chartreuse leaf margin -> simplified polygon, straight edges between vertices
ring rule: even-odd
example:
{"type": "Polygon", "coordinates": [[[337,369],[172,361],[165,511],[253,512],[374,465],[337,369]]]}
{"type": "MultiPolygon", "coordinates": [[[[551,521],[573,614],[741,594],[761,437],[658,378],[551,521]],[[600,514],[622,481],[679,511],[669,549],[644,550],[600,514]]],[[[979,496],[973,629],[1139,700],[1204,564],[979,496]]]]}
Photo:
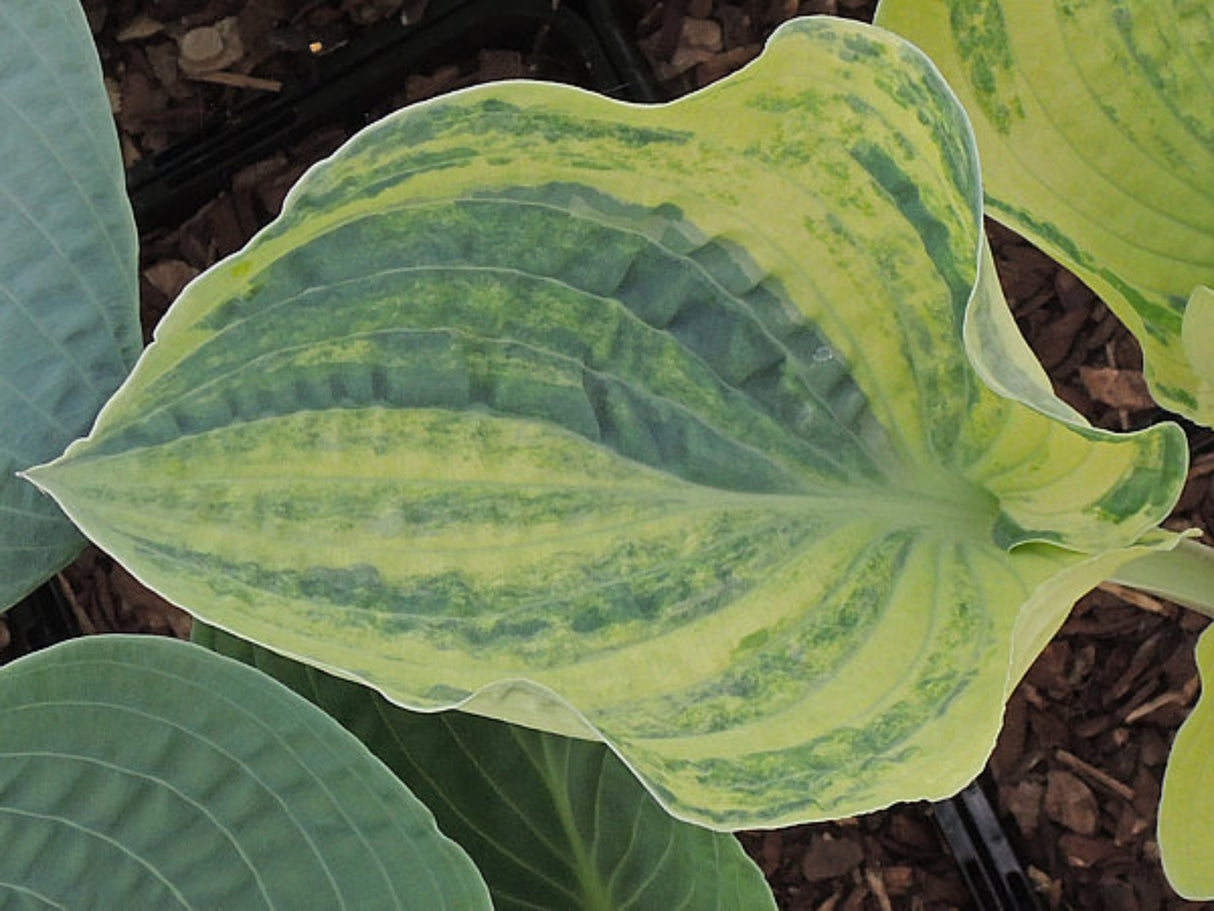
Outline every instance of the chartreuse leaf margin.
{"type": "Polygon", "coordinates": [[[560,734],[604,739],[673,814],[722,830],[837,817],[903,799],[949,795],[979,771],[995,739],[1006,691],[1081,593],[1148,546],[1134,543],[1168,513],[1185,474],[1185,438],[1172,424],[1122,438],[991,393],[967,360],[961,334],[970,297],[999,294],[981,236],[982,198],[971,130],[953,95],[924,55],[891,33],[835,19],[806,19],[782,27],[757,62],[710,89],[663,107],[636,107],[560,86],[520,83],[470,90],[406,110],[364,132],[299,182],[276,223],[186,289],[127,383],[105,408],[90,436],[30,475],[89,535],[148,584],[213,625],[375,688],[406,708],[466,710],[560,734]]]}
{"type": "Polygon", "coordinates": [[[466,853],[439,832],[429,811],[357,739],[319,709],[262,673],[196,646],[158,637],[106,636],[69,640],[0,669],[0,905],[7,908],[176,909],[399,909],[469,911],[492,908],[487,888],[466,853]]]}
{"type": "Polygon", "coordinates": [[[989,213],[1038,244],[1096,290],[1141,342],[1149,387],[1160,404],[1210,427],[1214,421],[1214,225],[1214,8],[1203,0],[882,0],[875,21],[911,39],[937,63],[967,109],[977,134],[989,213]]]}
{"type": "Polygon", "coordinates": [[[496,911],[665,909],[775,911],[774,898],[762,874],[733,837],[676,820],[663,810],[619,759],[602,743],[553,735],[460,712],[416,713],[394,706],[370,688],[329,675],[201,623],[194,624],[193,640],[252,665],[302,694],[357,736],[433,811],[442,830],[469,853],[488,884],[496,911]]]}
{"type": "Polygon", "coordinates": [[[98,411],[132,368],[141,346],[137,316],[137,242],[133,217],[126,197],[122,162],[99,64],[85,17],[77,0],[44,0],[0,5],[0,231],[0,412],[4,417],[4,433],[0,441],[0,611],[13,604],[72,559],[85,542],[56,505],[15,476],[16,471],[59,454],[70,441],[88,431],[98,411]]]}

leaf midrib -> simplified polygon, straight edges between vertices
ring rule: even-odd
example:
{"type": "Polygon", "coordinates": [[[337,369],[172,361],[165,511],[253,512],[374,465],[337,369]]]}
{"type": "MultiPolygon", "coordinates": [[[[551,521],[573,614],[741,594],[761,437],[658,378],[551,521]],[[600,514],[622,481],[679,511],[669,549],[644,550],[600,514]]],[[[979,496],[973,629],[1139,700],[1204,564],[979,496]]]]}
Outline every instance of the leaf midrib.
{"type": "MultiPolygon", "coordinates": [[[[997,499],[976,484],[954,485],[905,484],[896,495],[892,488],[845,488],[827,492],[807,491],[798,494],[741,492],[701,486],[672,477],[672,490],[608,486],[613,502],[631,498],[642,503],[650,499],[663,508],[662,515],[728,509],[768,511],[772,514],[801,515],[811,518],[841,518],[840,525],[866,521],[878,525],[883,533],[916,528],[952,531],[960,541],[987,540],[999,511],[997,499]],[[672,501],[682,501],[682,508],[672,507],[672,501]]],[[[399,479],[356,477],[277,475],[263,475],[190,482],[189,486],[258,486],[283,482],[293,484],[309,481],[324,487],[336,484],[439,488],[443,487],[564,492],[582,490],[592,495],[599,488],[592,485],[501,481],[450,480],[440,477],[399,479]]],[[[411,552],[460,552],[497,551],[532,548],[554,540],[570,540],[569,533],[535,538],[524,544],[426,548],[413,539],[408,547],[411,552]]],[[[109,505],[100,510],[109,517],[127,515],[134,519],[146,518],[146,508],[109,505]]],[[[649,521],[643,516],[635,520],[595,527],[591,533],[597,535],[649,521]]],[[[379,550],[393,551],[400,543],[388,538],[379,550]]],[[[141,490],[156,486],[145,481],[138,483],[141,490]]],[[[180,489],[182,482],[176,479],[167,486],[180,489]]]]}

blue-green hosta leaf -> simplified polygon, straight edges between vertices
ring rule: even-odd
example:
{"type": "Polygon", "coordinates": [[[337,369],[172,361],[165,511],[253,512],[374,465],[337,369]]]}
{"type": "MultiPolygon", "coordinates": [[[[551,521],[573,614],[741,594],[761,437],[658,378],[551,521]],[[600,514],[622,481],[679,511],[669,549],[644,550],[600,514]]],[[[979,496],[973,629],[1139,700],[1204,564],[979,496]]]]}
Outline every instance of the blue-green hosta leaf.
{"type": "Polygon", "coordinates": [[[468,856],[439,832],[430,813],[383,765],[333,719],[265,675],[196,646],[157,637],[103,636],[70,641],[0,669],[0,906],[7,908],[171,909],[325,909],[400,909],[470,911],[490,908],[488,891],[468,856]]]}
{"type": "Polygon", "coordinates": [[[125,192],[122,164],[96,52],[78,0],[41,0],[33,3],[0,3],[0,234],[0,583],[0,610],[12,604],[73,558],[84,541],[57,507],[14,476],[14,472],[52,457],[88,430],[101,407],[132,367],[140,346],[137,316],[136,234],[125,192]]]}
{"type": "MultiPolygon", "coordinates": [[[[675,813],[723,828],[840,816],[902,798],[946,795],[974,776],[994,741],[1010,671],[1083,590],[1115,570],[1125,548],[1168,513],[1185,473],[1185,440],[1174,425],[1123,438],[1053,419],[990,392],[968,363],[961,336],[964,312],[979,277],[981,194],[967,121],[933,67],[910,45],[883,31],[823,18],[785,27],[754,66],[704,92],[665,107],[639,108],[553,85],[519,84],[469,91],[398,114],[362,134],[296,187],[281,218],[241,253],[192,284],[88,439],[33,475],[87,532],[149,584],[217,626],[374,686],[408,708],[459,707],[551,731],[605,739],[675,813]]],[[[985,270],[981,294],[999,293],[985,270]]]]}
{"type": "Polygon", "coordinates": [[[1093,287],[1142,343],[1151,392],[1162,405],[1208,425],[1214,424],[1214,357],[1196,355],[1190,348],[1214,346],[1214,327],[1206,324],[1203,332],[1188,328],[1187,303],[1197,287],[1214,283],[1214,6],[1203,0],[882,0],[876,22],[911,39],[937,63],[971,115],[981,155],[989,213],[1034,241],[1093,287]]]}
{"type": "Polygon", "coordinates": [[[1208,628],[1198,641],[1196,656],[1203,687],[1202,695],[1176,736],[1164,776],[1158,820],[1158,833],[1161,858],[1166,875],[1179,894],[1191,900],[1214,900],[1214,865],[1211,861],[1211,847],[1214,843],[1214,692],[1214,628],[1208,628]]]}
{"type": "Polygon", "coordinates": [[[194,641],[254,665],[311,700],[359,737],[435,814],[442,830],[469,852],[487,882],[497,911],[668,909],[774,911],[774,898],[762,875],[734,838],[675,820],[649,795],[622,762],[601,743],[556,736],[459,712],[420,714],[395,707],[371,689],[327,674],[197,622],[194,627],[194,641]]]}

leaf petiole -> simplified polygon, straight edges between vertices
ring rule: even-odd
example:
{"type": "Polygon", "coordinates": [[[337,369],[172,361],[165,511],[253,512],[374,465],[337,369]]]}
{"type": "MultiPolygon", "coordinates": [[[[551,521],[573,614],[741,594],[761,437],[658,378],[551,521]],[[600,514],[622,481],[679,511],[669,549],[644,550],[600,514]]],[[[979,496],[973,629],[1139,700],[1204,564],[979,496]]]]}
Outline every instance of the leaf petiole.
{"type": "Polygon", "coordinates": [[[1214,618],[1214,549],[1191,539],[1183,539],[1174,550],[1151,552],[1126,564],[1112,577],[1110,581],[1154,594],[1214,618]]]}

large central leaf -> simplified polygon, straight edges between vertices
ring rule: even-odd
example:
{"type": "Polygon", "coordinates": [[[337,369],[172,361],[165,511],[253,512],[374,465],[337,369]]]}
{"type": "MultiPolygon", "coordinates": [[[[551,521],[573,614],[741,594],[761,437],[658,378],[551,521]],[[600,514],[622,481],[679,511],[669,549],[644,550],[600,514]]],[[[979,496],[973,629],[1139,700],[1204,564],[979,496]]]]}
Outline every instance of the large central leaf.
{"type": "MultiPolygon", "coordinates": [[[[993,395],[969,366],[961,340],[965,310],[979,279],[981,198],[970,131],[954,99],[923,55],[888,33],[831,20],[805,20],[781,30],[758,63],[710,90],[666,107],[637,108],[553,85],[515,84],[462,93],[394,116],[363,134],[300,182],[280,219],[244,250],[191,285],[89,438],[32,475],[90,535],[149,584],[217,626],[373,685],[401,704],[426,709],[454,706],[562,733],[604,737],[674,812],[724,828],[835,816],[909,797],[944,795],[966,783],[990,751],[1009,677],[1081,592],[1108,573],[1139,534],[1166,515],[1184,472],[1183,439],[1174,426],[1116,440],[993,395]]],[[[984,272],[981,293],[997,300],[997,284],[984,272]]]]}

